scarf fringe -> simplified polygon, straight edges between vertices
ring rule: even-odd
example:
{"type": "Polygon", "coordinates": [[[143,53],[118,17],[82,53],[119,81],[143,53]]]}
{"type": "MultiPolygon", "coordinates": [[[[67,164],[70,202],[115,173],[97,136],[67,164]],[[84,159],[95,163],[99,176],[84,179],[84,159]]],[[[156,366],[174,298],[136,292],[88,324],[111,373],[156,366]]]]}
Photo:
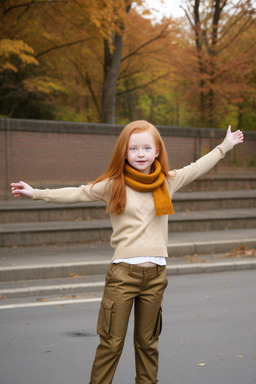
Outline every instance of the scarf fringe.
{"type": "Polygon", "coordinates": [[[158,207],[157,209],[155,206],[156,215],[159,216],[173,214],[175,213],[173,207],[167,208],[168,207],[164,208],[158,207]]]}

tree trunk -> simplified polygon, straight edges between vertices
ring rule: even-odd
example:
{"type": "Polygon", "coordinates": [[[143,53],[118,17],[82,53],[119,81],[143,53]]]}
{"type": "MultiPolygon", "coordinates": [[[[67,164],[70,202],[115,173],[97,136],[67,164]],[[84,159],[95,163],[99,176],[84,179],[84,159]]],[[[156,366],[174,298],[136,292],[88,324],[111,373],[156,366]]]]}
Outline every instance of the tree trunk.
{"type": "Polygon", "coordinates": [[[205,94],[204,92],[205,82],[203,78],[205,72],[202,55],[202,33],[200,19],[199,8],[200,4],[200,0],[195,0],[193,11],[194,19],[194,23],[195,39],[197,54],[198,65],[199,71],[202,77],[200,80],[200,111],[201,119],[203,119],[205,114],[205,94]]]}
{"type": "Polygon", "coordinates": [[[223,2],[223,6],[221,8],[220,4],[220,0],[215,0],[213,19],[212,23],[211,44],[211,49],[208,50],[209,57],[210,71],[210,88],[208,96],[209,100],[209,126],[212,127],[214,126],[214,117],[213,119],[215,106],[214,103],[214,76],[216,71],[215,64],[216,49],[216,45],[218,41],[218,31],[220,18],[222,10],[225,5],[226,1],[223,2]]]}
{"type": "Polygon", "coordinates": [[[111,53],[108,41],[104,40],[105,53],[104,68],[104,80],[102,97],[101,110],[101,117],[100,121],[103,123],[115,124],[116,100],[116,84],[118,76],[121,63],[122,49],[122,35],[115,35],[113,39],[113,43],[114,49],[113,53],[111,53]]]}

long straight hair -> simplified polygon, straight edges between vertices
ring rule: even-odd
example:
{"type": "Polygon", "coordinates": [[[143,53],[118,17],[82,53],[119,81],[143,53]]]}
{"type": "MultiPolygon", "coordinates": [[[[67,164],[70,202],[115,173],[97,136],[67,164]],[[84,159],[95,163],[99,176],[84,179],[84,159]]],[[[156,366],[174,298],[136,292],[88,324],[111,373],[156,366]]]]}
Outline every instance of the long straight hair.
{"type": "Polygon", "coordinates": [[[157,150],[159,151],[158,160],[161,165],[162,171],[166,177],[172,177],[168,174],[169,170],[168,157],[164,143],[158,130],[153,125],[146,121],[142,120],[138,120],[130,123],[123,129],[115,145],[110,163],[105,173],[92,182],[92,186],[101,181],[108,179],[112,181],[110,200],[107,208],[107,212],[116,214],[120,214],[124,211],[126,203],[126,193],[124,177],[124,170],[129,140],[131,135],[145,131],[148,131],[153,137],[157,150]]]}

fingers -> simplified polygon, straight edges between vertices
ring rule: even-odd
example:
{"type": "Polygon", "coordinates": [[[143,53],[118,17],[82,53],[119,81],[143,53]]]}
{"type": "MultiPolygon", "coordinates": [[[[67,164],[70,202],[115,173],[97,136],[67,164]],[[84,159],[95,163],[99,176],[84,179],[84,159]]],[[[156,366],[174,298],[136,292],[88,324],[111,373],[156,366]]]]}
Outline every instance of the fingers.
{"type": "Polygon", "coordinates": [[[25,184],[21,181],[17,183],[11,183],[11,191],[14,197],[20,197],[23,191],[24,185],[25,184]]]}
{"type": "Polygon", "coordinates": [[[11,187],[14,188],[23,188],[24,186],[24,182],[21,181],[17,183],[11,183],[11,187]]]}
{"type": "Polygon", "coordinates": [[[240,130],[238,130],[234,132],[234,134],[238,139],[242,139],[243,141],[244,136],[242,131],[240,130]]]}
{"type": "Polygon", "coordinates": [[[33,197],[34,189],[28,184],[22,181],[21,181],[17,183],[11,183],[11,191],[14,197],[19,197],[22,195],[31,198],[33,197]]]}
{"type": "Polygon", "coordinates": [[[14,197],[20,197],[20,195],[22,191],[23,190],[21,190],[17,188],[13,187],[12,186],[11,191],[14,197]]]}

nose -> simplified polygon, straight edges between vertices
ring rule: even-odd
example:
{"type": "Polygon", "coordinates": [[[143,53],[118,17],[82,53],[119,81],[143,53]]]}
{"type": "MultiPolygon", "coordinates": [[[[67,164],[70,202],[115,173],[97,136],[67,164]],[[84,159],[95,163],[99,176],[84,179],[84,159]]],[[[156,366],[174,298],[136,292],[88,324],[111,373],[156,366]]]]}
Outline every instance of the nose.
{"type": "Polygon", "coordinates": [[[139,157],[143,157],[144,155],[143,149],[141,147],[139,150],[139,157]]]}

